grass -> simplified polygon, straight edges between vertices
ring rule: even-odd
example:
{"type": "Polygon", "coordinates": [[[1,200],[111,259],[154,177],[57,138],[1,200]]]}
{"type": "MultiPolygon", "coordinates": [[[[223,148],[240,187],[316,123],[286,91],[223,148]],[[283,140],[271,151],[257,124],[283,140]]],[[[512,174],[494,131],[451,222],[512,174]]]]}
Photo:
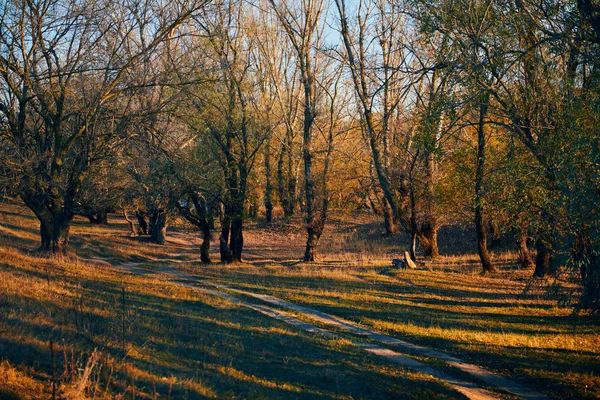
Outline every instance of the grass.
{"type": "Polygon", "coordinates": [[[170,398],[174,399],[235,398],[349,399],[354,398],[461,398],[457,392],[428,376],[416,373],[362,352],[347,341],[315,337],[222,299],[163,280],[125,273],[103,262],[84,261],[82,257],[107,259],[115,263],[126,263],[136,260],[148,263],[164,258],[175,260],[184,258],[192,249],[177,239],[162,247],[128,239],[123,221],[107,227],[93,227],[78,219],[73,227],[73,246],[76,254],[62,259],[46,259],[31,251],[36,246],[35,221],[26,211],[13,205],[2,204],[0,214],[1,234],[0,241],[0,399],[50,399],[54,389],[58,398],[170,398]]]}
{"type": "Polygon", "coordinates": [[[341,267],[325,268],[314,265],[271,267],[262,269],[243,266],[224,269],[193,266],[195,274],[238,287],[272,294],[290,301],[333,314],[403,339],[454,354],[531,386],[558,398],[581,399],[600,398],[600,326],[590,315],[574,315],[571,309],[558,306],[555,300],[547,297],[544,288],[527,289],[527,281],[523,278],[531,271],[507,270],[492,276],[482,276],[461,270],[412,270],[391,271],[381,274],[382,267],[363,268],[341,267]]]}
{"type": "MultiPolygon", "coordinates": [[[[82,219],[75,220],[72,239],[74,256],[61,260],[41,258],[31,251],[37,244],[37,220],[19,204],[0,204],[0,398],[50,398],[53,369],[59,397],[72,396],[164,398],[461,398],[459,394],[428,376],[416,374],[350,346],[351,335],[342,333],[339,340],[317,338],[224,300],[165,281],[121,272],[110,265],[140,262],[150,269],[164,265],[164,260],[181,261],[196,257],[199,247],[198,233],[181,228],[168,231],[171,237],[165,247],[127,236],[126,224],[116,216],[111,226],[93,226],[82,219]],[[95,348],[101,354],[89,377],[82,374],[95,348]],[[55,345],[55,363],[49,349],[50,340],[55,345]]],[[[600,399],[600,326],[594,317],[560,305],[546,290],[547,282],[531,281],[531,272],[516,268],[516,256],[506,243],[493,255],[500,272],[481,277],[475,253],[469,253],[469,231],[448,227],[440,233],[442,256],[434,261],[423,261],[420,270],[392,270],[389,261],[409,246],[403,237],[381,237],[378,218],[363,214],[334,214],[323,238],[319,263],[298,263],[305,241],[300,221],[273,224],[250,223],[245,236],[245,264],[205,266],[195,262],[176,264],[188,273],[236,287],[270,294],[339,316],[396,337],[453,354],[560,399],[600,399]]],[[[443,369],[438,360],[422,360],[443,369]]],[[[213,259],[218,259],[217,246],[213,246],[213,259]]]]}

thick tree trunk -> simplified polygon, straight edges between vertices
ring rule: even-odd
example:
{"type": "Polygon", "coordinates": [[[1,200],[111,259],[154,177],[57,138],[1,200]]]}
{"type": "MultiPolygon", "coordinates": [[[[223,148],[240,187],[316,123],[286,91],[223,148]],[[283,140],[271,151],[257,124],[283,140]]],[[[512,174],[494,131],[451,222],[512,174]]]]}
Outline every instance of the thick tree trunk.
{"type": "Polygon", "coordinates": [[[55,215],[54,222],[54,227],[52,235],[52,254],[66,254],[68,249],[70,228],[71,220],[60,215],[55,215]]]}
{"type": "Polygon", "coordinates": [[[41,244],[39,250],[43,252],[50,252],[53,254],[66,254],[68,248],[71,219],[65,219],[59,215],[53,215],[50,220],[40,220],[40,234],[41,244]]]}
{"type": "Polygon", "coordinates": [[[43,252],[51,252],[52,248],[52,225],[51,221],[46,222],[46,221],[40,218],[40,228],[41,244],[39,250],[43,252]]]}
{"type": "Polygon", "coordinates": [[[435,258],[439,256],[439,251],[437,242],[438,230],[437,220],[434,215],[430,215],[427,219],[422,225],[421,230],[420,244],[424,252],[425,257],[435,258]]]}
{"type": "Polygon", "coordinates": [[[492,264],[490,256],[487,247],[486,228],[485,226],[483,205],[485,192],[484,189],[484,178],[485,170],[486,150],[485,119],[489,105],[489,95],[482,95],[477,133],[478,142],[477,151],[475,187],[475,224],[477,236],[478,248],[478,252],[482,265],[483,273],[493,272],[495,269],[492,264]]]}
{"type": "Polygon", "coordinates": [[[207,206],[207,221],[209,229],[215,229],[215,215],[219,213],[217,209],[212,203],[208,203],[207,206]]]}
{"type": "Polygon", "coordinates": [[[103,209],[95,213],[88,214],[87,216],[90,222],[90,223],[95,224],[108,225],[108,215],[107,210],[103,209]]]}
{"type": "Polygon", "coordinates": [[[316,261],[317,251],[318,246],[319,242],[323,229],[322,227],[318,227],[314,228],[310,226],[307,230],[308,235],[305,249],[305,253],[303,259],[304,262],[312,262],[316,261]]]}
{"type": "Polygon", "coordinates": [[[487,240],[485,227],[483,219],[482,206],[478,205],[475,210],[475,223],[477,235],[478,247],[478,253],[481,261],[483,272],[486,273],[495,271],[487,247],[487,240]]]}
{"type": "MultiPolygon", "coordinates": [[[[69,242],[69,237],[70,227],[74,214],[71,207],[72,201],[66,201],[67,206],[62,208],[58,213],[52,214],[44,203],[43,196],[37,196],[31,193],[20,196],[24,202],[34,213],[40,222],[40,237],[41,241],[39,251],[55,254],[66,254],[69,242]]],[[[57,204],[63,203],[56,200],[57,204]]]]}
{"type": "MultiPolygon", "coordinates": [[[[207,202],[203,198],[202,200],[197,197],[193,199],[199,215],[200,228],[202,232],[203,236],[203,240],[201,245],[200,254],[200,258],[202,263],[207,264],[211,264],[210,253],[211,231],[210,216],[211,218],[212,213],[208,206],[207,202]]],[[[214,226],[214,219],[213,224],[214,226]]]]}
{"type": "Polygon", "coordinates": [[[104,225],[108,225],[108,213],[106,209],[102,209],[97,213],[97,217],[98,223],[104,225]]]}
{"type": "Polygon", "coordinates": [[[166,211],[162,210],[153,210],[151,214],[150,221],[150,230],[151,242],[158,244],[164,244],[166,241],[166,234],[168,218],[166,211]]]}

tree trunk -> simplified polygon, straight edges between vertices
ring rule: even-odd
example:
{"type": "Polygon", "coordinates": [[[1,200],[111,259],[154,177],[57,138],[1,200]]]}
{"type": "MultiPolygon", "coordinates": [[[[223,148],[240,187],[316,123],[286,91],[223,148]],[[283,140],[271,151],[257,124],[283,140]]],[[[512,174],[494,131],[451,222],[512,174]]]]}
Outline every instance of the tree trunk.
{"type": "Polygon", "coordinates": [[[231,263],[233,260],[231,252],[228,244],[229,242],[231,223],[230,211],[228,210],[229,206],[225,204],[223,215],[221,222],[221,232],[219,240],[220,256],[222,263],[231,263]]]}
{"type": "Polygon", "coordinates": [[[291,134],[287,132],[287,136],[278,156],[277,171],[277,186],[280,203],[283,209],[285,218],[289,218],[294,215],[296,190],[296,182],[293,169],[292,147],[291,134]]]}
{"type": "Polygon", "coordinates": [[[536,251],[537,251],[535,263],[534,277],[543,277],[554,272],[550,270],[550,264],[552,252],[552,245],[553,241],[552,232],[554,228],[554,220],[551,214],[546,211],[542,211],[540,219],[540,227],[538,231],[538,236],[536,242],[536,251]]]}
{"type": "Polygon", "coordinates": [[[243,235],[243,219],[239,216],[234,216],[231,223],[230,244],[229,246],[232,262],[241,262],[242,260],[243,242],[244,244],[243,235]]]}
{"type": "Polygon", "coordinates": [[[497,247],[499,245],[501,237],[501,233],[499,228],[497,222],[493,220],[490,220],[488,226],[489,224],[489,228],[491,237],[491,242],[490,247],[493,248],[497,247]]]}
{"type": "Polygon", "coordinates": [[[123,214],[123,215],[129,226],[130,231],[129,236],[133,237],[138,235],[137,234],[134,222],[129,217],[126,210],[124,209],[122,210],[123,214]]]}
{"type": "Polygon", "coordinates": [[[585,309],[590,309],[597,313],[600,309],[600,259],[594,250],[593,245],[586,226],[579,228],[572,250],[572,255],[574,264],[579,266],[579,270],[581,278],[582,293],[581,298],[581,307],[585,309]]]}
{"type": "Polygon", "coordinates": [[[144,211],[142,211],[138,209],[135,213],[138,223],[139,228],[138,229],[138,234],[143,235],[148,235],[148,223],[147,223],[144,211]]]}
{"type": "Polygon", "coordinates": [[[411,260],[415,260],[417,259],[416,255],[417,243],[418,236],[416,231],[412,233],[411,238],[410,257],[413,259],[411,260]]]}
{"type": "Polygon", "coordinates": [[[200,259],[203,264],[211,264],[210,254],[210,250],[211,232],[208,224],[202,228],[203,238],[200,251],[200,259]]]}
{"type": "Polygon", "coordinates": [[[97,212],[93,212],[93,211],[86,215],[90,222],[90,223],[95,224],[108,225],[108,218],[107,214],[108,214],[106,209],[102,209],[97,212]]]}
{"type": "Polygon", "coordinates": [[[151,214],[150,221],[150,234],[152,243],[160,244],[164,244],[166,241],[167,217],[167,213],[163,210],[153,210],[151,214]]]}
{"type": "Polygon", "coordinates": [[[437,241],[438,228],[436,216],[430,214],[422,225],[421,230],[420,244],[423,249],[425,257],[435,258],[439,256],[439,251],[437,241]]]}
{"type": "Polygon", "coordinates": [[[480,105],[480,109],[477,133],[478,142],[477,151],[476,170],[475,193],[475,223],[478,245],[478,252],[482,265],[483,273],[493,272],[495,269],[492,264],[490,256],[487,247],[486,228],[484,218],[484,210],[483,205],[485,192],[484,189],[484,179],[486,154],[485,119],[489,105],[489,95],[481,95],[482,99],[480,105]]]}
{"type": "Polygon", "coordinates": [[[265,207],[265,211],[266,223],[269,224],[272,222],[273,214],[272,190],[271,175],[271,141],[269,136],[269,140],[267,140],[265,147],[265,175],[266,179],[265,194],[265,201],[264,199],[265,207]]]}
{"type": "Polygon", "coordinates": [[[242,262],[243,240],[243,228],[244,212],[245,190],[245,175],[244,171],[240,170],[239,177],[239,181],[235,182],[238,188],[231,193],[231,228],[229,242],[229,250],[231,262],[242,262]]]}
{"type": "Polygon", "coordinates": [[[436,144],[434,137],[433,143],[430,144],[431,149],[428,149],[426,167],[426,183],[425,187],[426,197],[426,211],[425,220],[422,225],[421,229],[422,235],[426,240],[421,239],[421,243],[426,257],[435,258],[439,256],[439,252],[437,240],[438,228],[438,223],[436,215],[436,211],[434,179],[434,174],[436,169],[434,152],[436,144]]]}
{"type": "Polygon", "coordinates": [[[549,272],[549,267],[551,256],[551,246],[549,242],[545,238],[541,237],[536,240],[536,250],[537,252],[535,262],[535,269],[533,275],[535,277],[542,277],[546,276],[549,272]]]}
{"type": "MultiPolygon", "coordinates": [[[[201,245],[200,254],[200,259],[203,264],[211,264],[210,253],[211,231],[211,227],[210,218],[212,214],[211,210],[205,200],[195,197],[194,202],[195,206],[198,210],[200,226],[203,236],[203,240],[201,245]]],[[[214,219],[213,221],[213,229],[214,227],[214,219]]]]}
{"type": "Polygon", "coordinates": [[[106,209],[101,209],[97,214],[97,219],[98,223],[104,225],[108,225],[108,213],[106,209]]]}
{"type": "Polygon", "coordinates": [[[288,143],[286,148],[287,152],[287,158],[288,182],[287,189],[288,207],[286,217],[292,217],[295,213],[296,206],[297,202],[297,169],[295,172],[293,165],[293,143],[292,138],[290,132],[288,139],[288,143]]]}
{"type": "Polygon", "coordinates": [[[317,228],[309,227],[307,230],[308,235],[305,249],[305,253],[303,259],[304,262],[312,262],[316,261],[317,248],[320,238],[322,232],[322,228],[316,227],[317,228]]]}
{"type": "Polygon", "coordinates": [[[397,220],[389,203],[385,195],[382,199],[382,205],[384,221],[384,228],[385,226],[384,236],[394,235],[398,233],[398,225],[397,220]]]}
{"type": "Polygon", "coordinates": [[[518,254],[518,260],[523,268],[534,268],[535,264],[533,257],[529,248],[529,243],[531,239],[527,234],[527,232],[522,230],[519,234],[517,241],[518,254]]]}
{"type": "Polygon", "coordinates": [[[481,261],[482,267],[484,273],[493,272],[495,271],[487,247],[487,239],[486,234],[485,225],[483,221],[482,206],[478,205],[475,210],[475,222],[477,235],[478,245],[478,253],[481,261]]]}
{"type": "Polygon", "coordinates": [[[43,252],[51,252],[52,248],[52,223],[44,220],[40,218],[40,228],[41,244],[39,250],[43,252]]]}
{"type": "Polygon", "coordinates": [[[409,176],[409,194],[410,204],[410,226],[411,242],[410,255],[414,261],[416,260],[416,256],[417,240],[420,234],[419,229],[417,222],[416,203],[416,199],[413,181],[414,183],[412,172],[413,174],[412,167],[409,176]]]}
{"type": "Polygon", "coordinates": [[[62,215],[60,214],[54,216],[54,227],[52,235],[52,254],[66,254],[67,252],[69,242],[69,238],[71,219],[62,215]]]}

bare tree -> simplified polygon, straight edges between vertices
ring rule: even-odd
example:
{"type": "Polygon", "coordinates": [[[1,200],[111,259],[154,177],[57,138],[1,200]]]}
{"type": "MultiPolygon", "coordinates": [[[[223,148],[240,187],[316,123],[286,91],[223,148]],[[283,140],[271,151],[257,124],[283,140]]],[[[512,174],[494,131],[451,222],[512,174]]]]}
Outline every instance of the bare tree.
{"type": "Polygon", "coordinates": [[[102,4],[84,0],[41,0],[24,2],[6,1],[0,7],[0,88],[2,121],[1,140],[10,150],[8,159],[4,162],[21,182],[20,196],[40,221],[41,250],[66,253],[71,222],[75,211],[75,199],[82,180],[91,163],[100,158],[119,136],[118,126],[127,111],[127,101],[121,101],[126,94],[129,74],[137,64],[168,40],[187,18],[199,9],[200,4],[195,2],[160,4],[147,4],[142,8],[135,2],[102,4]],[[145,9],[145,14],[139,14],[139,9],[145,9]],[[122,18],[133,14],[136,18],[122,18]]]}
{"type": "MultiPolygon", "coordinates": [[[[328,197],[326,189],[327,174],[329,167],[329,158],[333,149],[331,140],[327,146],[323,172],[320,186],[317,178],[315,168],[315,151],[319,104],[319,89],[327,87],[319,79],[323,73],[327,76],[328,67],[320,64],[322,57],[320,52],[323,47],[324,11],[326,7],[323,0],[305,0],[296,5],[283,1],[269,0],[270,4],[282,26],[293,49],[303,91],[302,152],[304,167],[305,222],[308,236],[303,261],[312,261],[316,260],[316,250],[325,226],[328,204],[328,197]],[[320,202],[318,198],[319,186],[321,190],[320,202]]],[[[329,100],[335,102],[335,96],[329,90],[329,100]]]]}

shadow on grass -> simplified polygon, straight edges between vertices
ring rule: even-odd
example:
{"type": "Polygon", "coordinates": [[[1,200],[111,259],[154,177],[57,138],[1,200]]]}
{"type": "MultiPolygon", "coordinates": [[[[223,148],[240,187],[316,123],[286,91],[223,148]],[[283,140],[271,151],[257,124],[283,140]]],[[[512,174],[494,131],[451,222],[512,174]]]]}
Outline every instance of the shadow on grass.
{"type": "MultiPolygon", "coordinates": [[[[316,399],[337,398],[341,396],[378,399],[407,398],[461,398],[457,393],[436,382],[405,373],[394,365],[363,353],[346,343],[313,337],[248,310],[225,304],[215,298],[200,295],[191,299],[174,298],[172,294],[153,293],[147,281],[137,282],[135,277],[128,277],[125,302],[121,301],[121,284],[116,281],[83,279],[77,276],[68,276],[57,286],[52,280],[49,289],[43,289],[39,299],[14,295],[8,296],[1,303],[0,321],[7,329],[0,334],[0,354],[12,364],[30,367],[37,378],[46,382],[52,371],[51,357],[47,344],[51,338],[56,343],[75,347],[79,353],[88,353],[97,346],[106,357],[121,360],[115,370],[111,391],[119,394],[135,386],[138,393],[152,394],[154,387],[164,397],[170,390],[172,398],[246,397],[316,399]],[[128,356],[123,359],[121,342],[124,338],[128,356]]],[[[28,273],[28,279],[43,279],[44,275],[26,268],[5,267],[16,279],[28,273]]],[[[55,363],[61,368],[70,361],[58,350],[55,363]]]]}

